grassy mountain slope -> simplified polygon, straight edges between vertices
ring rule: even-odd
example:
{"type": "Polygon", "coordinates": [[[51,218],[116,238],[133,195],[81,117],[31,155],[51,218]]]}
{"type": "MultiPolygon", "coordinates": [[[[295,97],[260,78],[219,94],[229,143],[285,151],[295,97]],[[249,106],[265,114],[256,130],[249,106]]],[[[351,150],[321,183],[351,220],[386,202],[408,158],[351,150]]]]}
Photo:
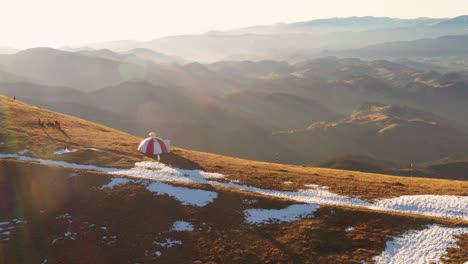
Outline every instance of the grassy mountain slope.
{"type": "Polygon", "coordinates": [[[348,155],[346,156],[339,156],[318,164],[319,167],[338,169],[345,170],[367,172],[401,176],[420,177],[460,180],[468,181],[468,175],[467,170],[468,166],[468,162],[467,158],[448,157],[443,159],[417,164],[403,166],[390,162],[377,160],[370,157],[348,155]]]}
{"type": "Polygon", "coordinates": [[[263,127],[269,128],[269,130],[279,130],[301,128],[312,122],[338,119],[341,115],[334,113],[319,103],[319,102],[284,93],[270,93],[239,92],[229,95],[223,100],[222,105],[230,111],[238,115],[244,120],[248,120],[263,127]]]}
{"type": "MultiPolygon", "coordinates": [[[[85,153],[87,148],[97,148],[110,151],[94,156],[103,156],[96,160],[92,161],[94,165],[110,167],[131,167],[135,162],[143,160],[152,160],[134,149],[142,139],[119,131],[80,119],[38,108],[2,96],[2,128],[2,141],[7,144],[2,145],[3,152],[14,152],[25,149],[31,150],[31,155],[43,158],[62,158],[54,155],[53,151],[63,148],[63,144],[68,142],[71,148],[82,149],[85,153]],[[44,121],[51,120],[61,121],[64,132],[53,129],[43,129],[37,125],[37,117],[44,121]]],[[[396,195],[415,193],[441,193],[464,194],[465,190],[454,187],[461,183],[453,181],[441,181],[430,179],[409,179],[389,176],[386,180],[391,181],[405,181],[409,185],[401,190],[393,190],[395,194],[379,189],[386,185],[379,181],[375,174],[356,174],[346,171],[270,163],[252,161],[206,153],[175,148],[173,154],[163,156],[163,161],[187,169],[203,168],[208,171],[217,172],[237,177],[249,184],[271,184],[270,186],[279,185],[282,181],[294,178],[304,184],[335,183],[334,191],[348,195],[364,196],[372,199],[382,195],[378,192],[388,193],[388,197],[396,195]],[[339,185],[340,180],[350,181],[350,175],[354,186],[339,185]],[[430,183],[438,182],[437,188],[431,188],[430,183]],[[253,178],[248,175],[259,175],[253,178]],[[244,167],[246,171],[240,171],[244,167]],[[450,188],[454,188],[451,193],[450,188]]],[[[92,160],[86,160],[87,155],[83,154],[83,161],[88,163],[92,160]]],[[[79,153],[72,155],[79,159],[79,153]]]]}
{"type": "MultiPolygon", "coordinates": [[[[196,263],[219,262],[244,263],[248,262],[357,263],[362,260],[369,261],[383,250],[389,237],[401,234],[410,229],[419,229],[430,223],[468,226],[462,222],[392,213],[374,212],[364,209],[322,205],[313,217],[293,222],[260,226],[245,224],[242,210],[253,208],[279,209],[291,205],[291,201],[242,192],[220,187],[212,187],[195,184],[173,184],[179,186],[216,191],[219,197],[212,203],[204,207],[185,206],[168,196],[152,194],[136,182],[109,189],[100,188],[111,180],[108,174],[66,168],[4,158],[0,162],[0,187],[2,198],[0,205],[0,221],[7,222],[1,228],[12,228],[7,240],[0,241],[1,256],[0,263],[21,263],[42,262],[46,259],[51,263],[114,263],[118,262],[163,263],[196,263]],[[172,223],[181,220],[188,221],[196,227],[192,232],[171,232],[172,223]],[[182,244],[167,248],[155,243],[163,243],[165,239],[180,240],[182,244]],[[246,199],[258,201],[253,205],[245,203],[246,199]],[[356,227],[354,232],[346,231],[348,227],[356,227]],[[27,222],[13,221],[19,218],[27,222]]],[[[26,148],[31,151],[27,156],[109,167],[131,168],[134,162],[155,160],[136,151],[140,138],[84,120],[38,108],[1,96],[0,110],[0,153],[15,153],[26,148]],[[37,118],[60,121],[62,130],[37,126],[37,118]],[[78,152],[59,155],[52,153],[67,143],[78,152]]],[[[419,178],[404,178],[383,175],[259,162],[176,148],[173,153],[161,156],[163,163],[186,169],[202,169],[206,171],[222,173],[231,180],[257,187],[292,191],[303,188],[306,183],[329,186],[332,192],[371,199],[416,194],[467,195],[468,182],[419,178]]],[[[467,240],[465,235],[456,248],[449,249],[447,256],[454,263],[466,261],[467,240]]],[[[2,233],[2,240],[8,234],[2,233]]]]}
{"type": "Polygon", "coordinates": [[[344,154],[354,154],[371,156],[404,164],[416,163],[428,160],[433,160],[455,154],[463,154],[468,143],[465,134],[449,126],[447,122],[436,117],[431,114],[410,108],[370,103],[359,108],[349,116],[336,122],[317,122],[304,129],[279,133],[274,135],[296,150],[298,155],[284,155],[285,162],[316,162],[344,154]],[[309,155],[300,155],[307,152],[309,155]]]}

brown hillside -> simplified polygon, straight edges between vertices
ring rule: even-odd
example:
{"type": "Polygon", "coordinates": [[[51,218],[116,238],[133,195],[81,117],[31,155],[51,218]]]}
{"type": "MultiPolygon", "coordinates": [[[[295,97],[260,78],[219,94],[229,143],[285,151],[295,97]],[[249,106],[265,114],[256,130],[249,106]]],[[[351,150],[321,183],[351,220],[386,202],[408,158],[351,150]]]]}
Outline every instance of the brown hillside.
{"type": "MultiPolygon", "coordinates": [[[[290,201],[205,185],[187,185],[186,187],[215,191],[219,197],[204,207],[186,206],[166,195],[155,195],[139,184],[129,183],[110,189],[100,189],[111,180],[108,174],[64,168],[11,159],[0,159],[0,220],[2,231],[0,235],[0,263],[78,263],[359,263],[363,260],[370,262],[385,249],[388,240],[411,229],[423,229],[426,225],[436,223],[449,226],[468,226],[465,222],[435,218],[323,205],[310,217],[298,221],[257,226],[245,223],[243,210],[251,208],[282,209],[294,203],[290,201]],[[190,232],[176,232],[170,229],[175,221],[187,221],[193,224],[194,230],[190,232]],[[170,247],[160,246],[166,239],[180,240],[181,244],[170,247]],[[255,204],[246,203],[245,199],[256,200],[255,204]],[[351,226],[355,231],[346,231],[351,226]]],[[[27,156],[109,167],[132,167],[135,162],[152,159],[139,153],[135,150],[141,138],[83,120],[31,106],[0,95],[0,144],[0,153],[16,153],[24,149],[32,150],[27,156]],[[62,129],[37,126],[38,117],[43,121],[59,121],[62,129]],[[53,151],[64,148],[64,143],[79,151],[63,155],[54,155],[53,151]]],[[[258,162],[175,148],[172,154],[162,155],[162,162],[186,169],[202,168],[207,171],[223,173],[228,177],[253,186],[283,190],[297,190],[308,184],[326,185],[334,192],[373,199],[408,194],[443,194],[468,195],[468,183],[460,181],[408,178],[365,173],[258,162]],[[294,182],[285,186],[284,181],[294,182]]],[[[462,263],[468,260],[465,254],[468,250],[467,235],[463,235],[458,242],[458,248],[450,248],[446,256],[449,263],[462,263]]]]}
{"type": "Polygon", "coordinates": [[[362,106],[347,117],[335,122],[317,122],[304,129],[278,133],[274,136],[290,147],[292,155],[283,155],[283,160],[288,163],[315,163],[341,155],[348,154],[377,157],[404,165],[443,158],[452,155],[463,155],[468,147],[468,141],[465,133],[455,128],[447,121],[428,113],[411,108],[398,106],[369,103],[362,106]]]}
{"type": "MultiPolygon", "coordinates": [[[[38,108],[7,97],[0,96],[0,126],[3,128],[0,135],[0,141],[4,141],[5,145],[0,145],[0,152],[15,153],[26,148],[31,151],[28,155],[45,159],[64,160],[81,164],[91,164],[104,167],[113,167],[128,168],[133,167],[135,162],[153,159],[135,151],[141,138],[134,136],[84,120],[38,108]],[[48,127],[43,128],[38,126],[37,122],[39,118],[43,121],[53,121],[57,120],[61,123],[62,131],[48,127]],[[71,148],[80,150],[77,152],[59,156],[52,153],[56,150],[62,149],[67,142],[71,148]],[[103,151],[98,153],[87,148],[96,148],[103,151]]],[[[202,168],[207,171],[221,173],[232,179],[236,179],[243,183],[254,186],[282,190],[295,190],[303,188],[303,184],[314,184],[330,186],[331,191],[350,196],[355,196],[371,199],[413,194],[439,194],[468,195],[468,182],[419,178],[409,178],[358,172],[260,162],[182,149],[174,148],[173,153],[162,156],[162,162],[178,167],[188,169],[195,169],[202,168]],[[285,181],[290,181],[294,184],[287,185],[281,184],[285,181]]]]}

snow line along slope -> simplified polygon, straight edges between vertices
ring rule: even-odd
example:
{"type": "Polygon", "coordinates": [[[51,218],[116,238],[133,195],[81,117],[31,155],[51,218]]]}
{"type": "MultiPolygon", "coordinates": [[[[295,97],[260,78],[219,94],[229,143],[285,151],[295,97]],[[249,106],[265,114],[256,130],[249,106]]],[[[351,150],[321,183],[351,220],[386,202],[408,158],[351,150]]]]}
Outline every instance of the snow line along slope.
{"type": "MultiPolygon", "coordinates": [[[[293,192],[289,191],[270,190],[231,182],[220,182],[212,180],[225,178],[222,174],[216,173],[211,173],[199,170],[187,170],[179,169],[167,166],[161,163],[145,161],[136,163],[134,168],[128,169],[106,168],[91,165],[83,165],[59,161],[47,160],[17,155],[18,154],[0,154],[0,158],[14,158],[25,161],[32,161],[69,168],[105,172],[112,175],[119,175],[155,181],[168,182],[205,184],[215,186],[221,186],[233,189],[251,192],[273,197],[283,198],[304,203],[359,207],[367,208],[373,210],[391,212],[397,212],[463,220],[468,221],[468,196],[438,195],[407,195],[399,197],[386,199],[381,199],[375,202],[370,202],[362,199],[349,197],[333,193],[319,186],[293,192]]],[[[215,199],[216,196],[207,195],[207,199],[215,199]]],[[[119,180],[123,183],[127,182],[124,180],[119,180]]],[[[113,185],[119,185],[118,181],[113,185]]]]}

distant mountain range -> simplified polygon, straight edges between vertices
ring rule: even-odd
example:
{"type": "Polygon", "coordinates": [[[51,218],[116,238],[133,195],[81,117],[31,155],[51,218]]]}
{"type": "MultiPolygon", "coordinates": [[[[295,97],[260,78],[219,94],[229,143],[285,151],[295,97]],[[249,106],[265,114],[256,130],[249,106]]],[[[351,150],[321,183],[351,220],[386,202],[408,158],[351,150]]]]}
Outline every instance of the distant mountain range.
{"type": "Polygon", "coordinates": [[[278,61],[221,61],[209,64],[191,63],[182,64],[156,63],[158,54],[147,50],[119,53],[108,50],[93,50],[68,52],[46,48],[37,48],[0,56],[0,92],[49,109],[82,117],[139,135],[145,135],[150,129],[174,140],[175,144],[183,147],[261,160],[313,164],[341,155],[365,155],[380,160],[389,160],[400,164],[438,159],[455,154],[463,154],[468,123],[466,119],[468,92],[468,76],[466,72],[437,71],[443,67],[406,60],[397,63],[383,60],[366,61],[358,59],[343,59],[328,57],[293,63],[278,61]],[[371,110],[361,108],[368,102],[377,102],[371,110]],[[365,147],[370,141],[375,148],[365,147]]]}
{"type": "Polygon", "coordinates": [[[451,36],[446,36],[433,39],[425,39],[410,41],[404,41],[378,44],[357,49],[335,52],[331,52],[327,55],[334,55],[342,57],[357,57],[371,59],[377,59],[388,58],[386,59],[402,58],[444,56],[461,56],[468,57],[468,33],[467,35],[451,36]]]}
{"type": "Polygon", "coordinates": [[[401,163],[416,163],[446,156],[463,154],[468,146],[468,140],[465,134],[461,132],[444,125],[444,121],[428,113],[408,108],[378,104],[366,104],[353,112],[350,116],[335,122],[320,122],[311,124],[308,128],[283,132],[274,135],[292,150],[284,154],[280,153],[282,160],[291,163],[296,162],[300,164],[323,160],[345,154],[363,155],[401,163]]]}
{"type": "MultiPolygon", "coordinates": [[[[227,34],[280,34],[303,33],[328,33],[350,31],[364,31],[382,29],[420,28],[422,27],[431,28],[454,27],[460,27],[465,30],[468,25],[468,16],[461,16],[453,18],[428,18],[402,19],[387,17],[376,17],[369,16],[365,17],[353,17],[339,18],[319,19],[315,20],[291,23],[287,24],[283,23],[272,25],[248,27],[225,32],[227,34]]],[[[222,35],[224,32],[215,32],[222,35]]]]}
{"type": "MultiPolygon", "coordinates": [[[[74,47],[67,46],[60,48],[65,51],[75,52],[100,58],[113,59],[131,56],[135,58],[160,64],[182,64],[192,61],[205,63],[226,60],[233,60],[237,61],[250,60],[258,61],[265,60],[285,60],[291,62],[299,62],[307,58],[316,58],[328,55],[343,57],[356,57],[374,59],[388,59],[406,57],[415,57],[466,56],[466,35],[468,35],[468,14],[452,18],[428,18],[402,19],[386,17],[354,17],[321,19],[291,23],[282,23],[271,25],[255,26],[225,31],[211,31],[204,34],[171,36],[155,39],[149,41],[121,40],[88,44],[74,47]]],[[[12,54],[19,51],[8,47],[0,47],[0,54],[12,54]]],[[[465,63],[463,67],[468,67],[465,63]]]]}
{"type": "MultiPolygon", "coordinates": [[[[298,61],[307,57],[311,58],[323,56],[323,52],[363,48],[367,46],[389,42],[417,40],[427,38],[436,38],[449,35],[461,35],[468,34],[468,15],[451,18],[430,18],[402,19],[383,17],[355,17],[322,19],[292,23],[285,23],[262,26],[255,26],[227,31],[212,31],[205,34],[195,35],[186,35],[167,37],[142,42],[131,40],[127,40],[88,44],[80,49],[108,49],[120,52],[128,51],[137,48],[143,48],[193,61],[208,62],[223,60],[254,60],[283,59],[291,61],[298,61]]],[[[64,49],[71,50],[70,46],[64,49]]]]}

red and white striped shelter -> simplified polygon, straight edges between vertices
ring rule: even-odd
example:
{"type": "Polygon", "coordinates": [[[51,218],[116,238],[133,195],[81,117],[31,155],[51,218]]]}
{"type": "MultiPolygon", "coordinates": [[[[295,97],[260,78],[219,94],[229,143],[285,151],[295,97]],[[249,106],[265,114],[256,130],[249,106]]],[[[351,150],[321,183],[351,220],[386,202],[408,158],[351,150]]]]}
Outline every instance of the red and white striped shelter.
{"type": "Polygon", "coordinates": [[[150,136],[150,137],[143,140],[140,144],[138,148],[139,151],[150,155],[158,155],[168,153],[170,152],[170,140],[166,140],[156,137],[156,133],[152,132],[151,131],[150,136]]]}

